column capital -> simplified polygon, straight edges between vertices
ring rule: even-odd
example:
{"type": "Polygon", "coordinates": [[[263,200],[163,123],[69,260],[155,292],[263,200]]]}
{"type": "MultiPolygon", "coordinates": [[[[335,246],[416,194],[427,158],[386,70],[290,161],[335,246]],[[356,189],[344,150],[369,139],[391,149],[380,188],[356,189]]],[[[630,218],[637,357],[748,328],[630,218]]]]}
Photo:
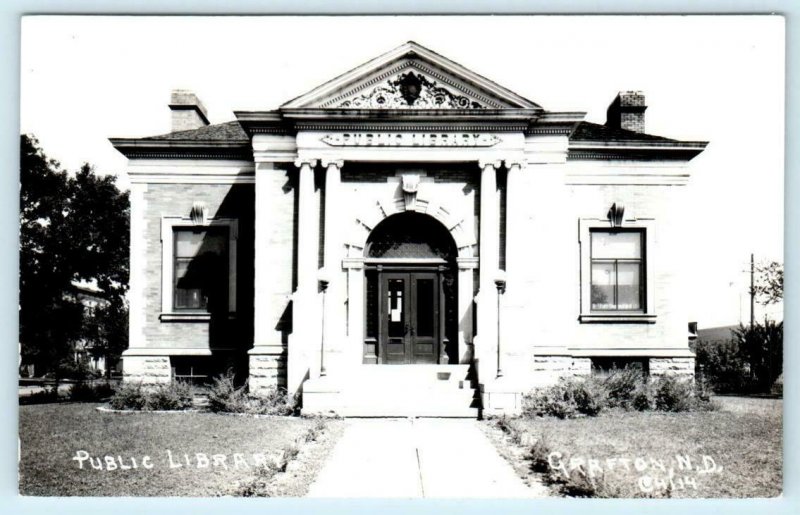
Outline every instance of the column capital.
{"type": "Polygon", "coordinates": [[[344,161],[345,160],[339,159],[322,159],[321,161],[321,165],[325,168],[335,167],[340,169],[343,167],[344,161]]]}
{"type": "Polygon", "coordinates": [[[525,163],[521,158],[515,158],[513,159],[505,159],[504,162],[506,168],[510,170],[513,167],[518,167],[520,170],[525,163]]]}
{"type": "Polygon", "coordinates": [[[493,167],[495,170],[500,168],[502,165],[502,159],[479,159],[478,164],[481,169],[485,169],[488,167],[493,167]]]}
{"type": "Polygon", "coordinates": [[[456,257],[457,266],[459,270],[468,270],[475,269],[479,267],[479,257],[468,256],[470,257],[456,257]]]}
{"type": "Polygon", "coordinates": [[[313,169],[317,164],[318,160],[317,159],[305,158],[299,158],[294,161],[294,163],[295,167],[300,168],[304,165],[308,165],[309,167],[313,169]]]}

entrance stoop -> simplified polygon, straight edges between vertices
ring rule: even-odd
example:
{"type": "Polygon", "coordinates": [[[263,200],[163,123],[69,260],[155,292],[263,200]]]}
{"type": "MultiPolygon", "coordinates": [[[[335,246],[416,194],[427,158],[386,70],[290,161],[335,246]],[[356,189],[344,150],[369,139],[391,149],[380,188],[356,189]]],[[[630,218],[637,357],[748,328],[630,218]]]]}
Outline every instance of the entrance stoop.
{"type": "Polygon", "coordinates": [[[469,377],[469,365],[441,365],[423,364],[419,365],[363,365],[344,376],[327,376],[306,381],[303,386],[303,415],[335,415],[349,417],[426,417],[478,418],[480,399],[474,383],[469,377]]]}

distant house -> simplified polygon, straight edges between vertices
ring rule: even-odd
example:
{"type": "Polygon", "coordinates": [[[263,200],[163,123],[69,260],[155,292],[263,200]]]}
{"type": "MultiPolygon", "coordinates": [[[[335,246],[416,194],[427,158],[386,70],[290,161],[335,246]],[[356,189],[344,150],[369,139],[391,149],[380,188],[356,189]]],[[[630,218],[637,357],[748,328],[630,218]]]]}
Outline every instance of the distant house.
{"type": "MultiPolygon", "coordinates": [[[[106,307],[109,303],[104,294],[94,281],[72,281],[71,287],[66,296],[79,302],[84,307],[83,314],[84,320],[95,316],[97,308],[106,307]]],[[[84,338],[74,343],[73,352],[74,359],[77,364],[83,363],[92,371],[105,374],[108,365],[115,365],[109,362],[105,348],[97,345],[97,342],[90,338],[84,338]]]]}
{"type": "MultiPolygon", "coordinates": [[[[301,395],[304,413],[474,416],[476,405],[493,414],[518,412],[523,391],[567,377],[627,364],[639,364],[654,375],[693,375],[695,359],[687,344],[686,299],[680,281],[688,270],[686,236],[692,227],[684,215],[692,159],[707,146],[645,133],[645,96],[639,91],[622,91],[609,105],[605,124],[588,123],[583,112],[551,111],[416,43],[409,42],[271,110],[235,112],[236,121],[210,125],[204,105],[189,91],[174,91],[170,100],[174,131],[159,136],[111,139],[113,146],[128,158],[131,189],[130,343],[123,355],[125,380],[155,383],[214,374],[231,367],[248,376],[252,393],[261,394],[279,386],[301,395]]],[[[264,88],[279,87],[279,74],[264,83],[264,88]]]]}

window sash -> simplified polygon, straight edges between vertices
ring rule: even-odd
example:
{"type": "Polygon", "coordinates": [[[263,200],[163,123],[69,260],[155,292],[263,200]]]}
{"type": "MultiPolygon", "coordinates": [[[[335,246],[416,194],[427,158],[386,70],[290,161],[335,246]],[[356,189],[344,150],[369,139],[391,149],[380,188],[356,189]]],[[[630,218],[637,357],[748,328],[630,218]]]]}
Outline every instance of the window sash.
{"type": "MultiPolygon", "coordinates": [[[[590,245],[591,249],[589,278],[590,306],[591,311],[598,312],[644,312],[646,308],[645,301],[646,297],[645,270],[644,258],[646,254],[644,246],[644,231],[639,230],[631,231],[599,231],[591,230],[590,235],[591,240],[590,245]],[[634,234],[638,235],[638,241],[632,246],[637,250],[633,255],[621,256],[610,255],[606,252],[600,252],[602,257],[594,256],[596,244],[602,235],[616,234],[634,234]],[[608,277],[604,282],[598,279],[598,272],[602,272],[604,268],[608,277]],[[621,271],[623,276],[630,275],[630,281],[620,281],[621,271]]],[[[628,249],[635,242],[627,241],[628,249]]]]}
{"type": "Polygon", "coordinates": [[[223,306],[227,312],[228,299],[228,287],[229,233],[228,228],[220,227],[199,229],[192,227],[174,227],[173,232],[173,309],[177,311],[197,311],[210,312],[214,307],[223,306]],[[193,262],[198,264],[199,269],[194,271],[194,284],[181,287],[180,282],[186,278],[186,272],[193,262]],[[210,301],[213,305],[209,306],[209,295],[215,297],[210,301]],[[205,251],[202,255],[197,254],[201,248],[205,251]],[[202,235],[198,245],[197,239],[196,235],[202,235]],[[180,237],[181,235],[190,235],[189,239],[180,237]],[[216,255],[217,259],[209,263],[216,255]]]}

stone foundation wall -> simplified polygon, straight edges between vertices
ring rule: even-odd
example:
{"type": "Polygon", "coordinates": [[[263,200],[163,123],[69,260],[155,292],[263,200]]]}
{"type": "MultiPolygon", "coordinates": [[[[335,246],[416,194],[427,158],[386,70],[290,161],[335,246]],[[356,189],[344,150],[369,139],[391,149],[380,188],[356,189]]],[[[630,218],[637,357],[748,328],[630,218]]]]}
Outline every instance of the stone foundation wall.
{"type": "Polygon", "coordinates": [[[144,384],[152,384],[169,383],[172,379],[170,360],[168,356],[123,356],[123,380],[127,382],[136,382],[144,384]]]}
{"type": "MultiPolygon", "coordinates": [[[[533,374],[533,387],[539,387],[552,385],[562,378],[581,377],[591,375],[592,371],[591,358],[563,356],[554,356],[538,355],[534,357],[533,374]]],[[[649,371],[652,378],[663,376],[673,376],[682,378],[693,379],[695,372],[695,357],[670,357],[668,358],[649,358],[649,371]]]]}
{"type": "Polygon", "coordinates": [[[691,357],[676,357],[672,358],[650,358],[649,363],[650,377],[673,376],[681,378],[694,379],[695,369],[695,358],[691,357]]]}
{"type": "Polygon", "coordinates": [[[553,385],[561,378],[565,378],[586,376],[591,374],[591,358],[577,358],[569,356],[534,356],[533,375],[533,387],[553,385]]]}
{"type": "Polygon", "coordinates": [[[286,388],[287,366],[285,355],[251,355],[249,361],[249,389],[252,394],[257,396],[273,388],[286,388]]]}

